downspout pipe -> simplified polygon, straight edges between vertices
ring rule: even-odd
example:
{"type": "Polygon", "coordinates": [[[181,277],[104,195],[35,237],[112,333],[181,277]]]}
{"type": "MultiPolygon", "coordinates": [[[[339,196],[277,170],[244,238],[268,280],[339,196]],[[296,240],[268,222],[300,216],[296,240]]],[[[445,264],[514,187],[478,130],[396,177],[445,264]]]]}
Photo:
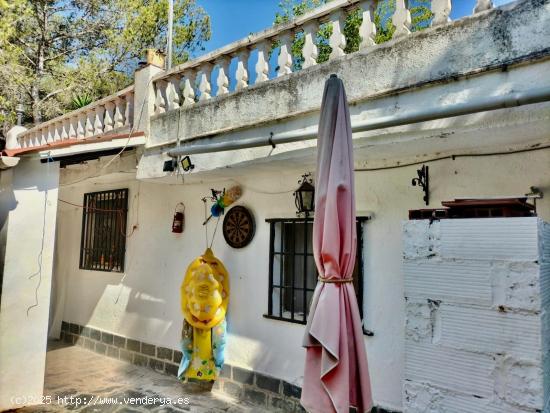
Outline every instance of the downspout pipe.
{"type": "MultiPolygon", "coordinates": [[[[352,125],[352,132],[363,132],[424,122],[453,117],[532,104],[550,101],[550,87],[524,92],[517,92],[495,97],[487,97],[453,105],[444,106],[427,110],[419,110],[406,114],[381,117],[358,122],[352,125]]],[[[174,158],[189,155],[235,150],[289,143],[317,138],[317,127],[297,132],[289,132],[277,134],[273,134],[269,137],[256,137],[227,142],[220,142],[212,141],[213,137],[208,137],[181,144],[168,151],[168,155],[174,158]]]]}

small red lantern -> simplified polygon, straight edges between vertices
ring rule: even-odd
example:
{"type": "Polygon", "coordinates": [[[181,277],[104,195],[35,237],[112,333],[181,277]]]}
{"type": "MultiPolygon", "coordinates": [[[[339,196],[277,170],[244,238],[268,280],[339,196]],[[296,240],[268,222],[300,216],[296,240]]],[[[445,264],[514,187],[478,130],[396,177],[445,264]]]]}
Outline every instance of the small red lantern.
{"type": "Polygon", "coordinates": [[[176,205],[174,213],[172,228],[172,232],[175,233],[182,233],[184,229],[185,221],[185,214],[184,216],[185,209],[185,205],[181,202],[176,205]]]}

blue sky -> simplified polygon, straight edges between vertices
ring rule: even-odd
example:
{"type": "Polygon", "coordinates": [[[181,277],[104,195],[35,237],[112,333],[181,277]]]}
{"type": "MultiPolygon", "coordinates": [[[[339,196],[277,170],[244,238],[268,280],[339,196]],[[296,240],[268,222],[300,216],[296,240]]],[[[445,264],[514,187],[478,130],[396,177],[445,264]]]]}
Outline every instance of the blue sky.
{"type": "MultiPolygon", "coordinates": [[[[278,5],[281,0],[197,0],[197,3],[203,7],[211,17],[212,31],[212,38],[204,45],[206,50],[197,54],[202,54],[214,50],[227,44],[245,37],[249,34],[262,30],[271,26],[273,22],[275,14],[278,10],[278,5]]],[[[476,0],[453,0],[453,9],[450,17],[456,19],[471,14],[476,0]]],[[[496,6],[511,2],[511,0],[493,0],[496,6]]]]}

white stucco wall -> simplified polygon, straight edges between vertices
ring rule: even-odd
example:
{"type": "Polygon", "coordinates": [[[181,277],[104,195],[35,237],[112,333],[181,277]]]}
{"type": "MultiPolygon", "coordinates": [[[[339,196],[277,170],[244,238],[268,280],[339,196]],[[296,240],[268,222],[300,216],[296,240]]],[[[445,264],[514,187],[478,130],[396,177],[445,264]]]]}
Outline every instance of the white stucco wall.
{"type": "Polygon", "coordinates": [[[42,403],[42,399],[45,368],[49,310],[56,224],[59,171],[58,163],[41,164],[36,160],[22,160],[15,169],[1,172],[0,212],[3,220],[2,236],[5,250],[3,266],[2,292],[0,314],[0,411],[7,409],[42,403]]]}
{"type": "MultiPolygon", "coordinates": [[[[269,226],[264,222],[267,217],[292,216],[295,210],[292,195],[298,178],[305,171],[290,162],[278,171],[268,172],[257,167],[246,170],[246,178],[233,176],[228,168],[226,180],[190,184],[134,181],[130,175],[103,180],[100,184],[84,181],[72,186],[61,186],[59,198],[81,204],[84,192],[129,187],[128,229],[138,226],[127,242],[125,275],[78,270],[82,210],[59,203],[56,261],[56,284],[66,286],[62,312],[65,321],[91,326],[135,339],[178,349],[182,318],[179,306],[179,287],[188,263],[204,250],[203,205],[199,198],[209,193],[209,188],[230,187],[236,181],[244,186],[244,194],[239,203],[248,206],[254,213],[257,226],[255,237],[249,247],[236,251],[226,245],[219,227],[213,250],[226,265],[231,275],[231,294],[227,359],[229,363],[269,374],[301,385],[303,373],[304,350],[300,347],[304,326],[262,318],[267,309],[268,280],[269,226]],[[171,234],[171,226],[174,207],[180,200],[186,203],[186,229],[182,235],[171,234]]],[[[366,327],[375,332],[374,337],[365,337],[375,404],[400,411],[404,369],[404,342],[405,308],[402,266],[401,227],[410,209],[425,207],[420,190],[410,184],[417,166],[373,172],[356,173],[357,210],[374,212],[374,219],[365,224],[365,288],[364,305],[366,327]]],[[[530,186],[538,186],[544,191],[550,191],[550,150],[511,155],[439,161],[430,164],[431,207],[440,206],[440,201],[467,196],[519,195],[528,192],[530,186]]],[[[550,196],[538,201],[539,215],[546,220],[550,220],[550,196]]],[[[68,182],[78,181],[78,174],[73,171],[68,182]]]]}

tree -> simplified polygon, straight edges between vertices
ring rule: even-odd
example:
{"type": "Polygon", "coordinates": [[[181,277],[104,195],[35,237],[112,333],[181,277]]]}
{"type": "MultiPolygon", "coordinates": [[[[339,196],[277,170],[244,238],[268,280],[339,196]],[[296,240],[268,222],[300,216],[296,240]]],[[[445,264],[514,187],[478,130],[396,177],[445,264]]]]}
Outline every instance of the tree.
{"type": "MultiPolygon", "coordinates": [[[[382,43],[391,39],[395,30],[391,18],[395,10],[395,0],[379,0],[376,6],[374,20],[377,30],[375,40],[377,44],[382,43]]],[[[274,25],[286,23],[310,11],[315,8],[327,3],[332,0],[283,0],[279,5],[280,12],[276,13],[274,25]]],[[[344,33],[346,40],[345,52],[350,53],[358,50],[361,42],[359,31],[362,21],[362,17],[360,9],[354,9],[348,15],[345,22],[344,33]]],[[[431,0],[413,0],[409,2],[412,24],[411,31],[421,30],[428,27],[432,17],[430,9],[431,0]]],[[[332,33],[332,26],[329,22],[321,25],[317,34],[316,44],[318,49],[317,63],[322,63],[328,60],[331,52],[331,48],[328,41],[332,33]]],[[[292,46],[293,64],[294,70],[301,70],[304,59],[302,53],[305,40],[302,33],[298,33],[292,46]]]]}
{"type": "MultiPolygon", "coordinates": [[[[146,48],[165,48],[167,21],[167,0],[7,0],[18,4],[0,12],[0,30],[4,27],[12,27],[0,37],[0,94],[4,102],[0,102],[11,114],[16,103],[24,103],[29,109],[28,115],[36,123],[58,115],[69,109],[75,96],[87,94],[96,99],[115,92],[131,82],[131,76],[146,48]]],[[[187,60],[192,52],[201,48],[202,43],[210,38],[210,19],[202,8],[196,5],[196,0],[176,0],[174,10],[174,52],[173,60],[177,63],[187,60]]],[[[0,7],[5,0],[0,0],[0,7]]]]}

